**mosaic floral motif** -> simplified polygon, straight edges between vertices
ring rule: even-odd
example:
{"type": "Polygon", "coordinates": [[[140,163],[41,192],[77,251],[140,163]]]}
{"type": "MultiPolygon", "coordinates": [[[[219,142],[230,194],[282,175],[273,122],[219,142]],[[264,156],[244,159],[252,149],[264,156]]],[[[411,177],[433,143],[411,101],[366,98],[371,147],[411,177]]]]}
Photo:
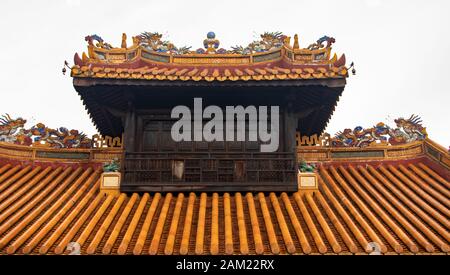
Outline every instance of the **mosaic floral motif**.
{"type": "Polygon", "coordinates": [[[336,147],[364,147],[377,144],[394,145],[407,143],[420,140],[424,140],[427,136],[426,128],[422,126],[420,117],[416,115],[411,115],[408,119],[400,118],[393,120],[396,124],[396,128],[393,128],[381,122],[371,128],[364,129],[363,127],[358,126],[352,130],[348,128],[337,133],[331,140],[331,146],[336,147]]]}
{"type": "Polygon", "coordinates": [[[118,172],[120,168],[119,158],[115,158],[109,162],[105,163],[103,166],[103,171],[106,172],[118,172]]]}
{"type": "Polygon", "coordinates": [[[0,141],[29,146],[38,146],[54,148],[92,148],[92,141],[85,134],[74,129],[70,130],[64,127],[60,127],[57,129],[48,128],[44,123],[38,123],[29,129],[25,129],[24,126],[27,121],[21,118],[13,119],[7,114],[0,119],[0,141]]]}

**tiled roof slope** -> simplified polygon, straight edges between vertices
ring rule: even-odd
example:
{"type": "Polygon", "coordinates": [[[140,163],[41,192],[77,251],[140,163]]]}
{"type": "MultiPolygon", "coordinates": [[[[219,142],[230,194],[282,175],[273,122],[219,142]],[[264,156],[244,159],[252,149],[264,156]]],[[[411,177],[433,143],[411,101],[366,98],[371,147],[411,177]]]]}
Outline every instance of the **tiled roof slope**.
{"type": "Polygon", "coordinates": [[[127,194],[105,196],[98,191],[100,171],[89,168],[26,166],[7,164],[0,166],[0,254],[52,254],[67,253],[66,248],[70,242],[79,242],[82,254],[262,254],[366,253],[369,242],[377,242],[384,253],[450,253],[450,182],[446,176],[433,171],[424,159],[414,161],[380,164],[354,164],[332,163],[319,169],[319,191],[314,193],[250,194],[231,193],[217,194],[127,194]]]}

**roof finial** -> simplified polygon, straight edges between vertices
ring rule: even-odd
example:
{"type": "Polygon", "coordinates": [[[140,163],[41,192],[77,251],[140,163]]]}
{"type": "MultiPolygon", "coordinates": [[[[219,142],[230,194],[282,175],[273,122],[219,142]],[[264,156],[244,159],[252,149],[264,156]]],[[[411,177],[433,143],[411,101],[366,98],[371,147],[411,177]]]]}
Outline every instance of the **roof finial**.
{"type": "Polygon", "coordinates": [[[211,31],[207,33],[207,37],[203,42],[204,46],[206,49],[207,53],[215,53],[218,48],[220,44],[220,41],[214,37],[216,37],[216,36],[214,32],[211,31]]]}
{"type": "Polygon", "coordinates": [[[293,49],[299,49],[298,35],[296,33],[294,36],[294,42],[293,49]]]}

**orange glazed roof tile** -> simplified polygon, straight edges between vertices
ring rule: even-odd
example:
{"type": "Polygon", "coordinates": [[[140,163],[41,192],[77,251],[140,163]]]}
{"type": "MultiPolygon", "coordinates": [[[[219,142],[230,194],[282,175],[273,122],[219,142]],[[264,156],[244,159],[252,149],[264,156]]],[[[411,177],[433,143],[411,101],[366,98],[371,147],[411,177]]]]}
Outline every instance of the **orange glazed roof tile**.
{"type": "Polygon", "coordinates": [[[70,242],[80,243],[82,254],[232,254],[333,254],[368,253],[371,242],[376,242],[383,253],[450,253],[450,183],[446,176],[433,169],[423,157],[419,159],[392,162],[358,163],[329,162],[319,167],[319,190],[315,192],[242,194],[238,193],[189,194],[173,193],[103,195],[99,190],[100,171],[90,168],[35,165],[31,166],[3,163],[0,167],[0,254],[54,254],[69,253],[66,249],[70,242]]]}
{"type": "Polygon", "coordinates": [[[325,67],[321,67],[312,65],[308,67],[304,66],[297,68],[289,66],[280,62],[276,62],[275,65],[284,66],[283,68],[269,64],[263,67],[250,66],[245,68],[203,67],[195,67],[191,66],[185,67],[181,67],[171,66],[163,67],[157,64],[148,64],[134,68],[126,68],[114,67],[106,65],[91,65],[93,64],[72,67],[72,76],[78,78],[98,78],[121,79],[160,80],[168,80],[172,81],[177,80],[186,81],[190,80],[195,81],[205,80],[206,81],[236,81],[240,80],[244,81],[255,80],[288,80],[342,78],[347,77],[348,73],[346,66],[336,67],[332,65],[325,67]]]}

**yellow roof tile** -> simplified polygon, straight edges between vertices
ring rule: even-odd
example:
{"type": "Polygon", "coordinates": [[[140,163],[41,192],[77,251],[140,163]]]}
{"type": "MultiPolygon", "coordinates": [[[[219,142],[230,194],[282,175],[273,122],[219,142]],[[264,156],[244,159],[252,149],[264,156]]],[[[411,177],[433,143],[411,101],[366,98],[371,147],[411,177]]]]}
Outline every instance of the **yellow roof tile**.
{"type": "Polygon", "coordinates": [[[415,161],[370,165],[331,163],[318,169],[319,189],[313,192],[246,194],[244,198],[241,193],[185,194],[139,194],[102,195],[99,191],[99,181],[100,171],[93,168],[14,165],[8,163],[0,165],[0,253],[21,254],[51,253],[62,254],[70,242],[75,241],[81,245],[81,253],[106,254],[254,254],[365,253],[370,252],[369,242],[377,242],[382,253],[450,253],[449,196],[448,192],[449,180],[419,159],[415,161]]]}

